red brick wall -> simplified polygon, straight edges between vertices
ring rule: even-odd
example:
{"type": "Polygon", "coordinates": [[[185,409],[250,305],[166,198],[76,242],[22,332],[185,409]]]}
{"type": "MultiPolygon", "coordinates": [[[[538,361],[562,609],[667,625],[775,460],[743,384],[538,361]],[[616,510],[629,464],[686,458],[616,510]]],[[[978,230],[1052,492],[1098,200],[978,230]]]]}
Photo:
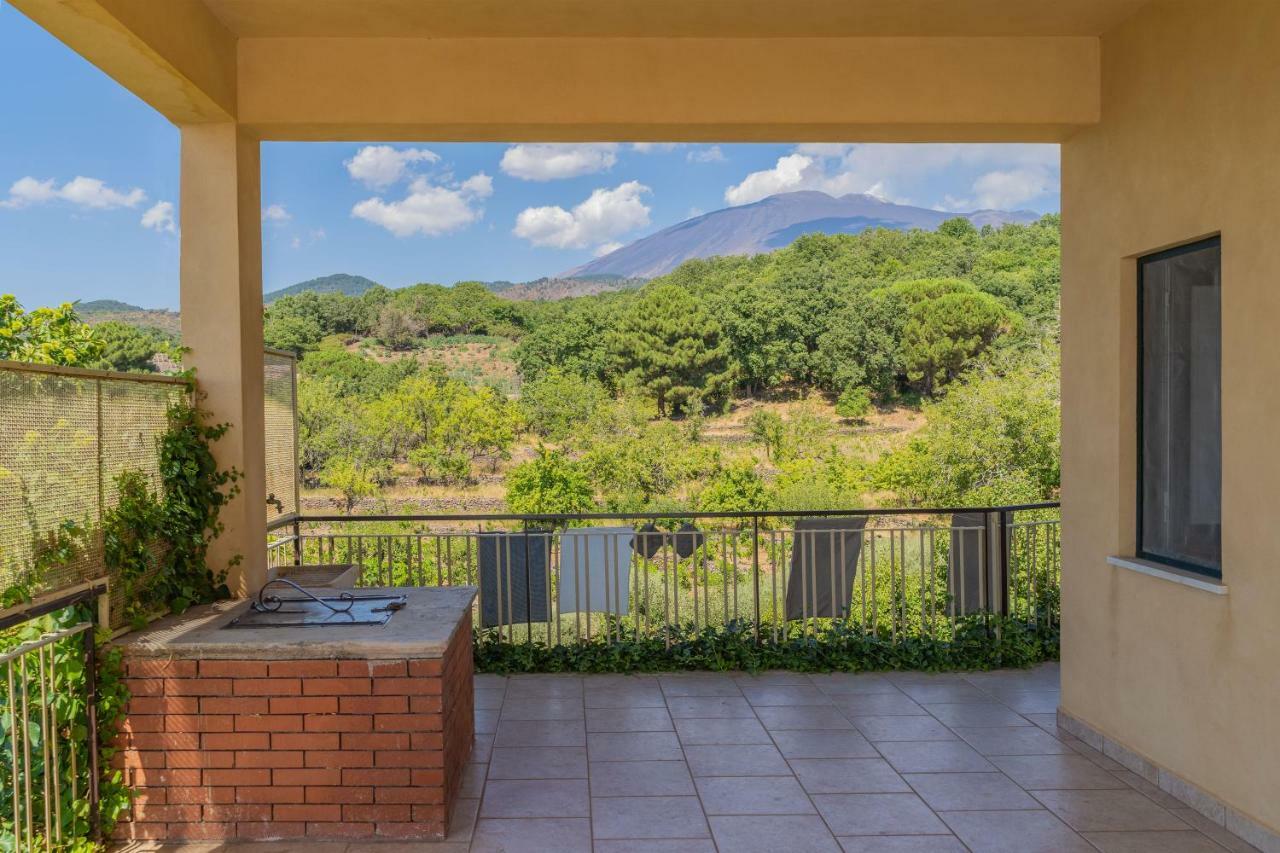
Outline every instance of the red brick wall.
{"type": "Polygon", "coordinates": [[[461,625],[443,659],[254,661],[126,659],[126,678],[132,694],[115,761],[138,792],[132,814],[116,828],[119,839],[436,838],[446,835],[449,814],[473,742],[471,625],[461,625]]]}

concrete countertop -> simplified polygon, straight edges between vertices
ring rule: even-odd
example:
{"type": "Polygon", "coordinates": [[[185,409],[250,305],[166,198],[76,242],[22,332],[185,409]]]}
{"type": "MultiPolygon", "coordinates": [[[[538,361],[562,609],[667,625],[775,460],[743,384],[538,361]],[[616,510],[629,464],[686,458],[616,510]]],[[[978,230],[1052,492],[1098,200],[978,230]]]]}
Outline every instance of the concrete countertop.
{"type": "MultiPolygon", "coordinates": [[[[371,588],[352,591],[355,595],[382,593],[407,595],[407,606],[394,614],[385,625],[329,625],[313,627],[223,629],[228,622],[248,610],[249,599],[234,599],[193,608],[184,614],[166,616],[142,630],[127,635],[116,641],[127,656],[184,659],[289,660],[306,659],[405,659],[441,657],[478,592],[474,586],[426,588],[371,588]]],[[[335,589],[312,588],[316,595],[334,595],[335,589]]]]}

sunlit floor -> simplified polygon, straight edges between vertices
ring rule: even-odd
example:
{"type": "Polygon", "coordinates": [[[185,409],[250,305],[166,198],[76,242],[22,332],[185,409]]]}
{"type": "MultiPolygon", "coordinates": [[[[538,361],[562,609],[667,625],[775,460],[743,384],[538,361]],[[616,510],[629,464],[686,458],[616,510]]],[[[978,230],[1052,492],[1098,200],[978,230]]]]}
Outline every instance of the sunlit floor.
{"type": "Polygon", "coordinates": [[[678,674],[654,676],[477,676],[477,743],[448,841],[439,844],[272,842],[231,845],[130,845],[129,850],[352,853],[356,851],[519,851],[804,852],[894,853],[1122,851],[1126,853],[1213,853],[1254,849],[1100,753],[1055,727],[1059,669],[1051,663],[1031,670],[965,674],[678,674]]]}

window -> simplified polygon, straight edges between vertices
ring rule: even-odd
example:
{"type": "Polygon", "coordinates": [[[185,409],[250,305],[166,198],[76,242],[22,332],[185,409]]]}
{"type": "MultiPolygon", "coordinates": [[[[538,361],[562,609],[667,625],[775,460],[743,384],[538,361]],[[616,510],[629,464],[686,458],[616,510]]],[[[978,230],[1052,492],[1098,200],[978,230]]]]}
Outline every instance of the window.
{"type": "Polygon", "coordinates": [[[1221,241],[1217,237],[1138,259],[1139,318],[1138,507],[1137,530],[1138,557],[1221,578],[1221,241]]]}

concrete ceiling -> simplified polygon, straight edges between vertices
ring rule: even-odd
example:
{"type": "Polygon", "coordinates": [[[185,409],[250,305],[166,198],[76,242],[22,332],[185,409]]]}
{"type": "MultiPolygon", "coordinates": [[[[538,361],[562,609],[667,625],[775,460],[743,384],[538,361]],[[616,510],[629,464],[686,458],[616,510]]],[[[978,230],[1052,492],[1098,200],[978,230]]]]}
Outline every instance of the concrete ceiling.
{"type": "Polygon", "coordinates": [[[202,0],[213,13],[236,37],[402,37],[473,38],[496,37],[823,37],[872,36],[1097,36],[1109,30],[1152,0],[354,0],[202,0]]]}

